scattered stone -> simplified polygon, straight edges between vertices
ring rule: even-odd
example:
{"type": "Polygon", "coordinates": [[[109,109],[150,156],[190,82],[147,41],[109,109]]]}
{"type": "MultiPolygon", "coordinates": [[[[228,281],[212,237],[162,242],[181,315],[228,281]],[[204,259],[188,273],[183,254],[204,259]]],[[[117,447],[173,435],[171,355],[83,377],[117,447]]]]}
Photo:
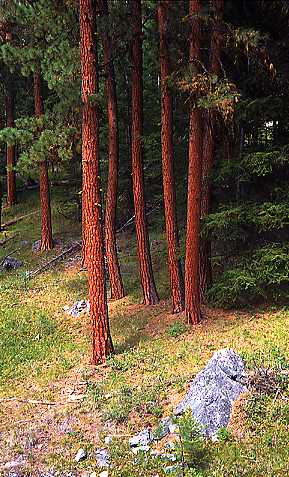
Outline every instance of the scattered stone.
{"type": "Polygon", "coordinates": [[[211,437],[216,436],[219,429],[227,426],[230,416],[233,402],[238,398],[241,393],[246,391],[246,387],[242,384],[246,376],[244,363],[240,356],[231,349],[223,349],[216,352],[201,372],[195,377],[187,394],[175,410],[176,415],[182,414],[187,409],[191,409],[194,418],[203,427],[202,431],[204,435],[211,437]]]}
{"type": "Polygon", "coordinates": [[[1,269],[8,271],[20,268],[21,267],[23,262],[16,259],[12,257],[8,256],[3,260],[3,261],[1,265],[1,269]]]}
{"type": "Polygon", "coordinates": [[[36,253],[40,252],[41,248],[41,240],[36,240],[38,241],[33,242],[32,246],[32,250],[35,254],[36,253]]]}
{"type": "Polygon", "coordinates": [[[165,473],[168,474],[174,474],[178,471],[182,469],[182,468],[181,464],[176,464],[176,465],[165,467],[167,468],[164,468],[165,473]]]}
{"type": "MultiPolygon", "coordinates": [[[[109,477],[109,474],[107,470],[102,472],[99,474],[99,477],[109,477]]],[[[93,477],[93,473],[92,476],[90,477],[93,477]]],[[[96,475],[95,472],[94,474],[96,475]]]]}
{"type": "Polygon", "coordinates": [[[142,451],[143,452],[149,452],[150,448],[150,446],[148,445],[141,445],[143,446],[132,447],[132,449],[131,449],[134,454],[136,454],[142,451]]]}
{"type": "Polygon", "coordinates": [[[103,448],[96,450],[96,461],[98,466],[101,467],[109,467],[110,463],[109,453],[107,449],[103,448]]]}
{"type": "Polygon", "coordinates": [[[168,435],[171,431],[170,430],[171,426],[173,425],[171,420],[168,416],[167,418],[162,419],[159,425],[153,432],[153,440],[157,441],[162,439],[168,435]]]}
{"type": "Polygon", "coordinates": [[[136,435],[129,439],[129,443],[131,447],[135,447],[148,446],[153,440],[153,436],[150,429],[145,429],[145,430],[136,435]]]}
{"type": "Polygon", "coordinates": [[[68,314],[73,317],[77,318],[84,314],[89,312],[89,302],[85,300],[80,300],[76,302],[75,302],[73,306],[64,311],[68,314]]]}
{"type": "Polygon", "coordinates": [[[176,424],[170,423],[169,426],[169,433],[174,434],[177,432],[178,426],[176,424]]]}
{"type": "Polygon", "coordinates": [[[75,457],[75,461],[78,462],[85,459],[87,456],[87,454],[85,450],[81,448],[80,448],[77,453],[75,457]]]}
{"type": "Polygon", "coordinates": [[[53,242],[54,247],[62,247],[63,245],[63,240],[58,238],[59,239],[54,239],[53,242]]]}
{"type": "Polygon", "coordinates": [[[5,463],[4,468],[7,469],[12,469],[16,467],[20,467],[19,466],[24,464],[25,462],[24,460],[19,458],[19,459],[5,463]]]}
{"type": "Polygon", "coordinates": [[[105,437],[105,441],[104,439],[106,445],[110,445],[112,441],[112,437],[113,436],[109,435],[105,437]]]}

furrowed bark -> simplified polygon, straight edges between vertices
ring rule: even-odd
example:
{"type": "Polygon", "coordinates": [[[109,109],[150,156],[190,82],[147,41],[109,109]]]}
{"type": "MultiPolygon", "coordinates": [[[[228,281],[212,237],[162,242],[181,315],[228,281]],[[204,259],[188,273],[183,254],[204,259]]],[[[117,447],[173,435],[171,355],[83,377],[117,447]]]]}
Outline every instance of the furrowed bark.
{"type": "MultiPolygon", "coordinates": [[[[40,195],[41,217],[41,251],[45,251],[49,250],[53,248],[52,229],[50,195],[49,179],[48,172],[48,168],[47,161],[39,161],[39,179],[40,195]]],[[[43,104],[41,86],[41,78],[40,71],[36,70],[34,77],[34,89],[35,111],[35,116],[40,119],[44,115],[43,104]]]]}
{"type": "Polygon", "coordinates": [[[157,4],[160,41],[160,66],[161,88],[161,134],[162,156],[163,184],[164,202],[168,257],[168,266],[169,270],[172,295],[172,303],[173,313],[180,313],[184,308],[184,286],[181,265],[179,255],[180,255],[177,222],[176,215],[174,170],[173,163],[174,159],[173,138],[173,128],[172,99],[168,83],[170,72],[170,67],[169,52],[167,42],[168,14],[171,5],[171,1],[163,0],[159,0],[157,4]]]}
{"type": "Polygon", "coordinates": [[[142,27],[141,0],[130,0],[132,18],[131,16],[133,34],[132,45],[132,145],[131,149],[132,157],[132,172],[136,230],[140,277],[143,293],[143,303],[148,305],[156,304],[159,300],[154,280],[147,227],[145,205],[143,165],[143,147],[142,143],[143,127],[143,71],[142,48],[142,27]]]}
{"type": "MultiPolygon", "coordinates": [[[[14,168],[15,166],[15,146],[7,144],[6,151],[6,156],[7,178],[7,205],[10,207],[16,203],[16,176],[14,168]]],[[[14,127],[14,104],[12,88],[9,87],[6,93],[5,104],[6,102],[6,125],[9,129],[14,127]]]]}
{"type": "MultiPolygon", "coordinates": [[[[200,228],[201,176],[202,148],[202,118],[200,109],[193,105],[190,112],[189,125],[189,154],[188,177],[187,221],[186,248],[185,271],[185,310],[188,323],[193,324],[199,323],[201,319],[200,300],[199,271],[200,228]]],[[[201,5],[200,0],[190,0],[189,7],[190,20],[191,24],[190,45],[190,63],[193,75],[197,71],[199,62],[201,58],[200,47],[201,29],[199,16],[201,9],[201,5]]]]}
{"type": "MultiPolygon", "coordinates": [[[[214,112],[208,111],[205,115],[205,123],[203,141],[202,182],[201,219],[210,213],[212,175],[212,171],[214,160],[214,138],[213,133],[215,121],[215,117],[214,112]]],[[[221,30],[221,20],[224,8],[224,0],[214,0],[215,14],[212,31],[211,44],[211,60],[210,71],[212,74],[219,75],[221,71],[221,53],[223,41],[223,36],[221,30]]],[[[200,274],[201,296],[203,301],[207,289],[211,286],[212,280],[211,253],[211,242],[208,240],[204,240],[201,245],[200,254],[200,274]]]]}
{"type": "MultiPolygon", "coordinates": [[[[108,176],[105,213],[105,246],[109,277],[111,288],[111,299],[121,299],[124,295],[124,290],[118,258],[116,240],[116,215],[117,205],[118,183],[119,147],[118,115],[115,74],[112,53],[112,48],[111,39],[108,32],[107,25],[102,30],[101,35],[105,67],[105,88],[107,103],[108,125],[108,176]]],[[[107,0],[98,0],[98,6],[102,16],[108,18],[108,7],[107,0]]]]}
{"type": "Polygon", "coordinates": [[[85,256],[88,273],[92,344],[92,364],[104,363],[108,355],[113,352],[113,347],[110,333],[107,304],[104,259],[104,245],[102,225],[100,177],[99,164],[99,116],[97,100],[98,85],[97,68],[97,62],[95,13],[95,2],[91,0],[80,0],[80,49],[82,84],[83,115],[82,122],[82,151],[83,173],[83,185],[85,228],[85,256]]]}

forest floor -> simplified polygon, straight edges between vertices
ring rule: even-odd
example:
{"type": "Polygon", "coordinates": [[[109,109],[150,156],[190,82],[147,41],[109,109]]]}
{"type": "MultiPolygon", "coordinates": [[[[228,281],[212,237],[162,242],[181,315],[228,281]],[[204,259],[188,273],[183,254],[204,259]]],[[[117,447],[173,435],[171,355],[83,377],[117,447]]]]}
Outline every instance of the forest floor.
{"type": "MultiPolygon", "coordinates": [[[[59,212],[63,205],[63,191],[57,189],[53,194],[54,235],[63,241],[63,245],[44,255],[32,252],[31,245],[40,235],[39,213],[32,214],[0,234],[0,240],[13,233],[14,238],[0,247],[0,261],[8,254],[23,261],[23,266],[17,271],[8,272],[0,275],[0,476],[28,476],[51,475],[47,471],[53,469],[56,475],[88,476],[95,471],[98,476],[95,458],[95,449],[102,446],[104,437],[113,434],[115,448],[120,450],[121,459],[116,461],[116,468],[109,476],[142,476],[165,475],[161,468],[157,472],[137,466],[124,448],[129,436],[149,425],[156,426],[161,416],[169,415],[185,393],[193,377],[206,363],[215,351],[229,346],[242,355],[248,366],[281,366],[288,361],[288,327],[289,309],[267,308],[242,311],[204,308],[202,324],[188,328],[183,317],[170,314],[169,288],[165,262],[165,243],[162,234],[155,232],[152,241],[152,250],[155,273],[161,300],[158,306],[148,307],[140,305],[141,295],[139,287],[133,236],[126,232],[119,236],[120,255],[127,293],[124,299],[109,303],[112,334],[115,346],[115,355],[109,359],[107,365],[96,368],[90,365],[89,326],[87,317],[73,318],[62,309],[86,297],[86,273],[81,268],[81,260],[79,255],[63,261],[53,268],[30,279],[24,274],[53,257],[80,236],[80,225],[68,218],[70,210],[63,215],[59,212]],[[74,458],[79,448],[85,448],[88,458],[76,464],[74,458]]],[[[289,475],[288,452],[288,435],[289,401],[285,396],[248,396],[231,431],[218,442],[208,443],[208,454],[198,475],[216,477],[229,476],[284,477],[289,475]]],[[[36,192],[23,194],[22,203],[3,213],[3,222],[38,209],[36,192]]]]}

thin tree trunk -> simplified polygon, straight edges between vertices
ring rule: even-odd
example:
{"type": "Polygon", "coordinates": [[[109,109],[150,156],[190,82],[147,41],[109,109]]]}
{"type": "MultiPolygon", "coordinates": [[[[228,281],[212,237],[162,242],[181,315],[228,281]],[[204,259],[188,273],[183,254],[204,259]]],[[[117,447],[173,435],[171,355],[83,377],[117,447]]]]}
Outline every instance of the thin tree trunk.
{"type": "MultiPolygon", "coordinates": [[[[118,114],[115,75],[112,53],[112,47],[107,24],[102,29],[101,36],[102,40],[105,69],[105,88],[107,103],[108,125],[108,175],[106,201],[105,216],[105,246],[109,277],[111,288],[111,299],[121,299],[124,295],[124,290],[117,253],[116,238],[116,213],[117,205],[118,183],[119,147],[118,114]]],[[[104,18],[108,18],[108,7],[107,0],[98,0],[98,4],[101,14],[104,18]]]]}
{"type": "MultiPolygon", "coordinates": [[[[200,301],[199,270],[200,229],[200,211],[201,189],[201,173],[202,151],[202,118],[200,109],[193,106],[190,112],[189,125],[189,155],[188,178],[187,220],[186,250],[185,271],[185,310],[188,323],[193,324],[199,323],[201,318],[200,301]]],[[[198,63],[201,59],[200,48],[200,43],[201,31],[199,14],[201,10],[201,5],[200,0],[190,0],[189,9],[191,25],[190,48],[190,63],[193,76],[198,69],[198,63]]]]}
{"type": "Polygon", "coordinates": [[[143,147],[142,143],[143,127],[143,72],[142,49],[142,27],[141,0],[131,0],[132,24],[133,31],[132,48],[132,152],[132,169],[136,230],[138,254],[141,284],[143,290],[144,304],[156,304],[159,300],[154,280],[151,258],[146,218],[144,187],[143,162],[143,147]]]}
{"type": "Polygon", "coordinates": [[[162,156],[164,202],[168,255],[168,264],[172,294],[172,301],[173,313],[178,313],[184,309],[184,286],[180,258],[177,221],[176,216],[175,194],[174,173],[173,162],[174,158],[173,141],[173,129],[172,100],[168,82],[170,73],[169,52],[167,43],[168,11],[171,5],[171,1],[164,0],[158,1],[158,16],[160,39],[160,65],[161,87],[161,119],[162,123],[161,134],[162,156]]]}
{"type": "MultiPolygon", "coordinates": [[[[45,251],[49,250],[53,248],[52,229],[50,195],[48,168],[47,161],[39,161],[39,179],[40,195],[41,217],[41,251],[45,251]]],[[[43,104],[41,86],[41,78],[40,71],[36,70],[34,77],[34,90],[35,110],[35,114],[37,118],[41,118],[44,113],[43,108],[43,104]]]]}
{"type": "Polygon", "coordinates": [[[95,12],[95,2],[91,0],[80,0],[80,52],[82,75],[82,98],[83,104],[82,137],[83,185],[85,228],[85,255],[88,272],[90,312],[92,331],[92,364],[105,363],[107,355],[114,351],[110,333],[108,316],[104,259],[104,245],[102,225],[100,175],[99,164],[99,115],[97,101],[98,84],[97,69],[97,62],[95,12]]]}
{"type": "MultiPolygon", "coordinates": [[[[7,177],[7,205],[10,207],[16,203],[16,176],[14,168],[15,166],[15,146],[7,144],[6,153],[7,177]]],[[[7,127],[12,128],[14,127],[14,104],[13,95],[12,91],[10,87],[8,87],[5,100],[6,106],[6,123],[7,127]]]]}
{"type": "MultiPolygon", "coordinates": [[[[205,124],[203,142],[202,179],[202,189],[201,212],[201,216],[202,218],[208,215],[210,211],[211,193],[211,186],[212,182],[211,178],[214,159],[214,139],[213,134],[215,119],[213,112],[207,112],[205,116],[205,124]]],[[[215,8],[215,16],[213,24],[211,43],[211,61],[210,70],[212,74],[219,75],[221,70],[221,52],[223,39],[221,29],[221,20],[224,8],[224,0],[214,0],[213,4],[215,8]]],[[[211,254],[211,243],[208,239],[202,242],[200,254],[200,274],[201,294],[203,301],[207,288],[211,287],[212,279],[211,254]]]]}

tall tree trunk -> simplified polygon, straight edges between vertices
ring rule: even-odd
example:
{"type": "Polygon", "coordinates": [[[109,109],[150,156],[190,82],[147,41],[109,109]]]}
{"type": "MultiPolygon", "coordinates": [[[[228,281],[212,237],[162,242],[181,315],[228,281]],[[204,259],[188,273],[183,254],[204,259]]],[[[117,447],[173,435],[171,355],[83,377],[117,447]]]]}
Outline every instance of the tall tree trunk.
{"type": "MultiPolygon", "coordinates": [[[[15,146],[7,144],[6,153],[7,180],[7,205],[10,207],[16,203],[16,176],[14,168],[15,166],[15,146]]],[[[7,127],[12,128],[14,127],[14,98],[13,83],[12,79],[8,76],[8,81],[6,95],[5,99],[6,111],[6,123],[7,127]]],[[[12,32],[8,23],[4,28],[6,27],[5,38],[8,44],[12,42],[12,32]]]]}
{"type": "Polygon", "coordinates": [[[97,69],[97,62],[95,12],[95,0],[80,0],[80,52],[82,76],[82,99],[83,103],[82,136],[83,187],[85,226],[85,254],[88,271],[90,315],[92,330],[92,360],[93,364],[105,363],[107,357],[113,350],[109,326],[104,261],[104,245],[102,225],[100,175],[99,164],[99,115],[97,101],[98,84],[97,69]]]}
{"type": "Polygon", "coordinates": [[[137,244],[141,284],[143,290],[144,304],[156,304],[159,300],[154,280],[149,244],[149,240],[146,219],[143,166],[143,146],[142,142],[143,128],[143,71],[142,48],[142,27],[141,0],[131,0],[132,24],[133,31],[132,48],[132,152],[132,167],[133,187],[137,244]]]}
{"type": "MultiPolygon", "coordinates": [[[[50,194],[49,182],[48,169],[47,161],[39,161],[39,178],[40,194],[41,216],[41,251],[45,251],[49,250],[53,248],[52,229],[51,213],[50,194]]],[[[35,110],[35,114],[37,118],[41,118],[44,113],[43,108],[43,104],[41,86],[41,78],[40,71],[36,70],[34,77],[34,90],[35,110]]]]}
{"type": "MultiPolygon", "coordinates": [[[[7,205],[10,206],[14,205],[16,202],[16,176],[14,168],[15,166],[15,146],[7,144],[6,153],[7,177],[7,205]]],[[[12,128],[14,127],[14,102],[12,88],[8,86],[5,99],[6,107],[6,123],[7,127],[12,128]]]]}
{"type": "MultiPolygon", "coordinates": [[[[202,147],[202,122],[201,111],[196,107],[192,106],[190,113],[189,124],[189,154],[188,177],[187,221],[186,248],[185,271],[185,310],[188,323],[193,324],[199,323],[201,318],[200,303],[199,268],[200,224],[201,177],[202,147]]],[[[191,25],[190,46],[190,61],[192,76],[196,73],[200,59],[201,61],[200,46],[201,29],[199,16],[201,11],[201,5],[200,0],[190,0],[189,9],[191,25]]]]}
{"type": "MultiPolygon", "coordinates": [[[[105,215],[105,246],[109,277],[111,288],[111,299],[121,299],[124,295],[124,290],[117,253],[116,238],[116,214],[117,204],[118,182],[119,148],[118,115],[115,74],[112,53],[111,39],[108,33],[108,26],[104,25],[101,34],[105,67],[105,87],[107,103],[108,125],[108,176],[105,215]]],[[[98,4],[101,14],[104,18],[108,18],[108,7],[107,0],[98,0],[98,4]]]]}
{"type": "Polygon", "coordinates": [[[172,100],[168,82],[170,71],[169,52],[167,43],[168,11],[171,5],[171,1],[163,0],[159,0],[158,5],[158,16],[160,40],[160,66],[161,88],[161,120],[162,124],[161,131],[162,157],[163,180],[164,202],[168,255],[168,264],[172,294],[172,299],[173,313],[178,313],[184,309],[184,285],[179,255],[180,253],[179,246],[175,199],[174,171],[173,164],[174,157],[173,142],[173,129],[172,100]]]}
{"type": "MultiPolygon", "coordinates": [[[[210,210],[211,194],[211,178],[214,159],[214,138],[213,134],[215,119],[214,112],[207,112],[205,116],[205,124],[203,140],[202,183],[201,218],[209,214],[210,210]]],[[[214,0],[213,4],[215,9],[215,14],[213,24],[211,42],[211,60],[210,71],[212,74],[219,75],[221,70],[221,53],[223,38],[221,30],[221,20],[224,8],[224,0],[214,0]]],[[[211,254],[211,243],[208,239],[202,242],[200,253],[200,273],[201,295],[203,300],[207,289],[211,285],[212,281],[211,254]]]]}

